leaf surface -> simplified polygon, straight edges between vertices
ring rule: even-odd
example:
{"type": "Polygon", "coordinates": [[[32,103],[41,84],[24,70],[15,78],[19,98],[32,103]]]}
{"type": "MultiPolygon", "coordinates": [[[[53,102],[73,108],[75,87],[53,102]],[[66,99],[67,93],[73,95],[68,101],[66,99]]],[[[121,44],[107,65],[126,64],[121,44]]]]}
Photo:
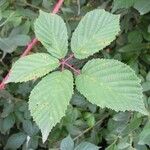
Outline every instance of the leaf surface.
{"type": "Polygon", "coordinates": [[[83,59],[101,50],[111,43],[115,38],[118,33],[119,33],[120,29],[119,24],[120,16],[118,15],[114,15],[104,10],[97,9],[87,13],[80,22],[78,26],[73,34],[71,42],[71,46],[72,50],[74,53],[76,58],[81,59],[83,59]]]}
{"type": "Polygon", "coordinates": [[[18,132],[20,133],[13,134],[9,137],[5,147],[5,149],[17,149],[25,142],[27,135],[26,135],[22,132],[18,132]]]}
{"type": "Polygon", "coordinates": [[[38,40],[44,45],[48,52],[52,54],[54,56],[60,59],[61,58],[65,57],[66,54],[68,50],[68,40],[67,29],[65,24],[62,18],[59,16],[55,14],[48,13],[41,11],[40,10],[40,14],[38,18],[35,23],[35,33],[38,40]]]}
{"type": "Polygon", "coordinates": [[[139,11],[141,15],[143,15],[149,12],[150,12],[150,1],[148,0],[137,0],[134,6],[134,8],[138,10],[139,11]]]}
{"type": "Polygon", "coordinates": [[[76,80],[77,89],[92,103],[97,105],[103,108],[106,107],[113,109],[116,111],[127,111],[125,110],[134,111],[138,111],[144,114],[148,114],[147,113],[145,109],[142,97],[142,89],[140,83],[140,81],[132,69],[128,66],[116,60],[100,59],[94,59],[90,61],[83,67],[81,75],[78,76],[76,80]]]}
{"type": "Polygon", "coordinates": [[[148,121],[144,127],[142,131],[139,135],[139,140],[138,144],[141,145],[146,145],[144,144],[150,145],[150,137],[149,139],[150,135],[150,122],[148,121]]]}
{"type": "Polygon", "coordinates": [[[30,37],[26,35],[22,34],[17,34],[19,35],[10,36],[6,38],[0,38],[0,48],[3,52],[3,59],[7,53],[11,53],[15,51],[18,46],[23,46],[27,45],[30,40],[30,37]]]}
{"type": "Polygon", "coordinates": [[[82,142],[74,149],[77,150],[99,150],[99,147],[91,143],[87,142],[82,142]]]}
{"type": "Polygon", "coordinates": [[[113,5],[112,13],[113,12],[114,12],[119,9],[125,8],[126,9],[131,8],[129,7],[134,6],[134,3],[138,0],[114,0],[113,5]]]}
{"type": "Polygon", "coordinates": [[[150,44],[148,43],[130,43],[132,44],[127,44],[124,46],[118,49],[118,52],[125,53],[131,53],[129,52],[137,53],[141,51],[141,50],[148,49],[150,48],[150,44]]]}
{"type": "Polygon", "coordinates": [[[34,120],[39,127],[41,129],[43,142],[45,142],[51,130],[61,119],[64,115],[68,105],[73,93],[73,79],[72,75],[70,71],[64,70],[66,71],[60,72],[58,71],[50,74],[43,78],[38,84],[32,91],[29,100],[29,108],[34,120]]]}
{"type": "Polygon", "coordinates": [[[74,150],[74,142],[72,138],[71,138],[69,134],[67,137],[63,139],[60,145],[60,150],[74,150]]]}
{"type": "Polygon", "coordinates": [[[48,54],[44,53],[37,53],[35,54],[34,54],[23,57],[16,61],[12,67],[11,72],[10,72],[8,80],[7,79],[6,83],[13,82],[24,82],[41,77],[45,75],[59,66],[59,60],[53,57],[48,54]]]}

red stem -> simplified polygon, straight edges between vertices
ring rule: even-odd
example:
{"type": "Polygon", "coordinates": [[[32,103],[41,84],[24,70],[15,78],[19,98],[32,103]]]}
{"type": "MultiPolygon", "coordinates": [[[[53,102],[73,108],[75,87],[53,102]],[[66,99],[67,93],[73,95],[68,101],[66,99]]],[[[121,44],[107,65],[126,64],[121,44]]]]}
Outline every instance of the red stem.
{"type": "Polygon", "coordinates": [[[72,69],[78,76],[80,74],[80,70],[78,70],[73,67],[69,64],[65,62],[64,65],[68,66],[71,70],[72,69]]]}
{"type": "Polygon", "coordinates": [[[74,57],[74,54],[71,54],[68,58],[64,59],[61,60],[60,63],[62,65],[61,70],[62,72],[64,70],[65,64],[65,63],[74,57]]]}
{"type": "Polygon", "coordinates": [[[72,54],[62,62],[64,63],[68,61],[74,57],[74,54],[72,54]]]}
{"type": "Polygon", "coordinates": [[[64,60],[63,58],[61,62],[60,60],[61,70],[62,71],[63,71],[65,66],[64,62],[66,61],[64,60]]]}
{"type": "MultiPolygon", "coordinates": [[[[33,47],[34,46],[37,44],[38,41],[35,37],[27,46],[27,47],[24,51],[22,55],[19,57],[23,57],[29,54],[29,53],[33,47]]],[[[54,7],[52,13],[55,14],[59,11],[60,8],[63,3],[64,0],[58,0],[58,1],[54,7]]],[[[0,90],[4,89],[6,84],[5,85],[5,81],[8,79],[11,69],[8,73],[3,79],[0,85],[0,90]]]]}
{"type": "Polygon", "coordinates": [[[8,78],[11,71],[11,69],[8,73],[3,79],[0,85],[0,90],[6,89],[5,88],[5,84],[6,86],[5,82],[8,78]]]}
{"type": "Polygon", "coordinates": [[[58,1],[54,7],[52,13],[54,14],[58,13],[59,10],[62,5],[64,0],[58,0],[58,1]]]}
{"type": "Polygon", "coordinates": [[[37,44],[38,41],[35,37],[27,46],[27,47],[22,54],[21,57],[23,57],[29,54],[29,53],[33,47],[34,46],[37,44]]]}

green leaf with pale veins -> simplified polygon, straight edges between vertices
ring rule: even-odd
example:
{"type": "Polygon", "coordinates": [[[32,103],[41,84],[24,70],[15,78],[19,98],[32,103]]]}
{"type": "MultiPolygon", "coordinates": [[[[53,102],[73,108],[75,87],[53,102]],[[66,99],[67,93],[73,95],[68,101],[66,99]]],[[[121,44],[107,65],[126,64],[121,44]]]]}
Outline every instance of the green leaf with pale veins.
{"type": "Polygon", "coordinates": [[[68,50],[68,40],[67,29],[65,24],[62,18],[59,16],[55,14],[48,13],[41,11],[39,16],[35,22],[35,33],[38,40],[44,45],[48,52],[52,54],[54,56],[60,59],[60,58],[64,58],[68,50]]]}
{"type": "Polygon", "coordinates": [[[148,121],[142,130],[142,131],[139,135],[139,140],[138,144],[141,145],[146,145],[144,144],[150,145],[150,137],[149,139],[150,135],[150,122],[148,121]]]}
{"type": "Polygon", "coordinates": [[[91,143],[87,142],[82,142],[73,150],[99,150],[101,148],[91,143]]]}
{"type": "Polygon", "coordinates": [[[77,89],[92,103],[97,105],[103,108],[106,107],[113,109],[116,111],[136,111],[140,112],[144,114],[148,114],[144,106],[143,100],[142,97],[142,89],[141,87],[139,78],[135,75],[134,71],[128,66],[116,60],[102,59],[94,59],[90,61],[83,67],[81,74],[77,77],[76,82],[77,89]]]}
{"type": "Polygon", "coordinates": [[[19,149],[19,148],[25,141],[27,137],[27,135],[22,132],[18,132],[20,133],[12,134],[8,139],[6,145],[4,149],[11,149],[16,150],[14,149],[19,149]]]}
{"type": "Polygon", "coordinates": [[[76,58],[81,59],[83,59],[101,50],[110,44],[115,38],[118,33],[119,33],[120,29],[119,23],[120,17],[119,15],[114,15],[110,13],[100,9],[97,9],[87,13],[80,22],[78,26],[73,34],[71,42],[71,46],[72,50],[74,53],[76,58]]]}
{"type": "Polygon", "coordinates": [[[134,8],[138,10],[139,11],[141,15],[143,15],[149,12],[150,12],[150,0],[137,0],[134,6],[134,8]]]}
{"type": "Polygon", "coordinates": [[[114,0],[113,5],[112,12],[114,12],[119,9],[125,8],[126,9],[131,8],[129,7],[134,6],[134,3],[138,0],[114,0]]]}
{"type": "Polygon", "coordinates": [[[58,71],[50,74],[43,78],[32,91],[29,100],[29,109],[34,120],[39,127],[42,133],[42,137],[44,143],[45,142],[51,130],[61,119],[65,114],[65,112],[66,110],[73,93],[73,77],[71,72],[66,70],[62,72],[60,72],[58,71]]]}
{"type": "Polygon", "coordinates": [[[34,79],[36,79],[45,75],[51,71],[55,69],[59,66],[59,60],[53,57],[48,54],[44,53],[38,53],[34,54],[23,57],[16,61],[12,67],[11,72],[10,72],[8,80],[7,79],[6,83],[13,82],[25,82],[34,79]]]}
{"type": "Polygon", "coordinates": [[[74,142],[72,138],[71,138],[69,134],[67,137],[63,139],[60,145],[60,150],[74,150],[74,142]]]}

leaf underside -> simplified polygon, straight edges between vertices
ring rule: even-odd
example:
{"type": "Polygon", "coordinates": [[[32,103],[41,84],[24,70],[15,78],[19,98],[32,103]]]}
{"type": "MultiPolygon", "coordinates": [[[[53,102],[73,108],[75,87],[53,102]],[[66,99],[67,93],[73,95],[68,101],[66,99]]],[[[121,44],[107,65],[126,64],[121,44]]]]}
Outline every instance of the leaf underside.
{"type": "Polygon", "coordinates": [[[55,14],[48,13],[41,11],[39,16],[35,22],[35,33],[38,40],[42,43],[49,53],[55,57],[61,59],[59,58],[64,58],[68,50],[68,40],[67,29],[65,24],[62,18],[59,16],[55,14]]]}
{"type": "Polygon", "coordinates": [[[44,53],[38,53],[30,55],[21,58],[14,63],[12,67],[11,72],[10,72],[8,80],[7,79],[6,83],[13,82],[25,82],[34,79],[36,79],[45,75],[59,66],[59,60],[53,57],[48,54],[44,53]]]}
{"type": "Polygon", "coordinates": [[[147,113],[145,109],[142,97],[142,89],[140,83],[140,81],[132,69],[128,66],[116,60],[100,59],[96,59],[90,61],[83,67],[81,75],[78,76],[76,80],[76,84],[77,88],[90,102],[99,106],[103,108],[106,107],[113,109],[116,111],[127,111],[125,110],[134,111],[138,111],[144,114],[148,114],[147,113]]]}
{"type": "Polygon", "coordinates": [[[32,91],[30,95],[29,102],[29,108],[33,117],[34,120],[39,127],[41,129],[43,142],[45,142],[51,130],[61,119],[64,115],[68,105],[73,93],[73,79],[72,75],[70,71],[64,70],[66,71],[60,72],[58,71],[50,74],[43,78],[32,91]]]}
{"type": "Polygon", "coordinates": [[[118,15],[114,15],[104,10],[97,9],[87,13],[80,22],[78,26],[74,32],[72,37],[71,44],[71,48],[74,53],[76,58],[81,59],[83,59],[101,50],[111,43],[115,38],[118,33],[119,33],[120,29],[119,24],[120,16],[118,15]]]}

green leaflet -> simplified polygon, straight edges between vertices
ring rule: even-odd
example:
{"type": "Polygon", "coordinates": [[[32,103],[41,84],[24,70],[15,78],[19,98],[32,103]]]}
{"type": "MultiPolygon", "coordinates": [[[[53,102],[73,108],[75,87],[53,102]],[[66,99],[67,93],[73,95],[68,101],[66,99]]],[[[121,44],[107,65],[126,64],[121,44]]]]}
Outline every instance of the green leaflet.
{"type": "Polygon", "coordinates": [[[5,149],[19,149],[20,146],[23,145],[23,144],[25,141],[27,137],[27,135],[22,132],[18,132],[20,133],[13,134],[10,136],[6,144],[5,149]]]}
{"type": "Polygon", "coordinates": [[[134,30],[128,33],[128,37],[126,38],[128,38],[128,42],[132,44],[141,43],[142,43],[143,39],[142,33],[138,30],[134,30]]]}
{"type": "Polygon", "coordinates": [[[33,117],[34,121],[36,122],[40,129],[41,129],[43,142],[45,142],[51,130],[61,119],[65,114],[65,112],[66,110],[73,93],[73,77],[70,71],[64,70],[66,71],[60,72],[58,71],[50,74],[48,75],[40,81],[36,87],[32,90],[29,100],[29,108],[33,117]]]}
{"type": "Polygon", "coordinates": [[[35,22],[35,33],[38,40],[44,45],[48,52],[52,54],[55,57],[60,58],[58,59],[65,57],[66,54],[68,50],[68,40],[67,29],[65,24],[62,18],[59,16],[55,14],[45,13],[47,12],[40,11],[40,14],[38,18],[35,22]]]}
{"type": "Polygon", "coordinates": [[[91,143],[87,142],[82,142],[73,150],[99,150],[100,147],[97,146],[91,143]]]}
{"type": "Polygon", "coordinates": [[[138,10],[139,11],[141,15],[143,15],[149,12],[150,12],[150,1],[148,0],[136,0],[136,2],[134,6],[134,8],[138,10]]]}
{"type": "Polygon", "coordinates": [[[114,15],[104,10],[97,9],[87,13],[80,22],[78,26],[74,32],[72,37],[71,44],[72,51],[74,52],[76,58],[81,59],[83,59],[101,50],[111,43],[115,38],[118,33],[119,33],[120,29],[119,24],[120,16],[118,15],[114,15]]]}
{"type": "Polygon", "coordinates": [[[150,43],[130,43],[132,44],[127,44],[124,46],[118,49],[118,52],[125,53],[134,52],[132,53],[137,53],[141,51],[141,50],[148,49],[150,48],[150,43]]]}
{"type": "Polygon", "coordinates": [[[67,137],[63,139],[60,145],[60,150],[74,150],[74,142],[72,138],[71,138],[69,134],[67,137]]]}
{"type": "Polygon", "coordinates": [[[16,50],[17,47],[20,46],[25,46],[30,40],[29,36],[22,34],[17,34],[19,35],[10,36],[6,38],[0,38],[0,48],[3,52],[3,56],[4,58],[7,53],[11,53],[16,50]]]}
{"type": "Polygon", "coordinates": [[[142,131],[139,135],[139,140],[138,144],[140,145],[144,145],[145,144],[149,145],[150,141],[150,137],[149,139],[150,135],[150,122],[148,121],[142,131]]]}
{"type": "Polygon", "coordinates": [[[99,106],[103,108],[106,107],[113,109],[116,111],[125,111],[127,110],[138,111],[144,114],[148,114],[147,113],[145,109],[142,97],[142,89],[140,83],[140,81],[133,71],[130,67],[116,60],[99,59],[95,59],[90,61],[83,67],[81,75],[78,76],[76,80],[76,84],[77,88],[90,102],[99,106]]]}
{"type": "Polygon", "coordinates": [[[134,6],[134,3],[138,0],[114,0],[113,5],[112,13],[113,12],[114,12],[119,9],[125,8],[126,9],[131,8],[129,7],[134,6]]]}
{"type": "Polygon", "coordinates": [[[7,81],[6,82],[6,83],[13,82],[23,82],[27,81],[41,77],[45,75],[59,66],[59,60],[53,57],[48,54],[44,53],[38,53],[30,55],[21,58],[17,61],[16,61],[12,67],[11,72],[7,81]]]}

